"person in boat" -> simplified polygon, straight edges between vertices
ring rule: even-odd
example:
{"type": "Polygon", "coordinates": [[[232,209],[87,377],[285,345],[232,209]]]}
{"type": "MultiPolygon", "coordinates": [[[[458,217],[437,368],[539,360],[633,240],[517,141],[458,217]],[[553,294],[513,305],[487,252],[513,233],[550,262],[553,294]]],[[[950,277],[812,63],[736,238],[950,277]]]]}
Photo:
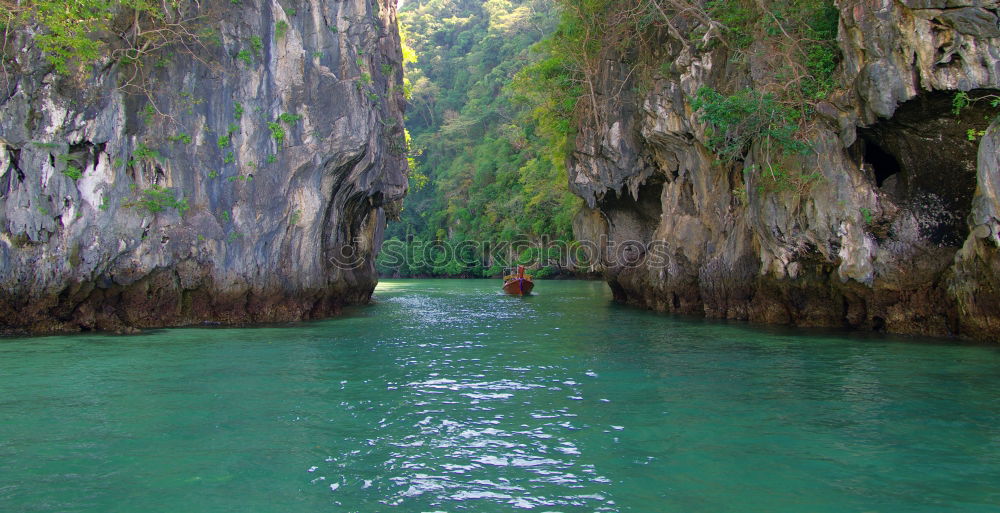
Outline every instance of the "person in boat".
{"type": "Polygon", "coordinates": [[[529,275],[525,275],[525,266],[518,266],[516,275],[512,274],[504,277],[504,282],[503,289],[507,294],[522,295],[530,294],[533,287],[532,277],[529,275]]]}

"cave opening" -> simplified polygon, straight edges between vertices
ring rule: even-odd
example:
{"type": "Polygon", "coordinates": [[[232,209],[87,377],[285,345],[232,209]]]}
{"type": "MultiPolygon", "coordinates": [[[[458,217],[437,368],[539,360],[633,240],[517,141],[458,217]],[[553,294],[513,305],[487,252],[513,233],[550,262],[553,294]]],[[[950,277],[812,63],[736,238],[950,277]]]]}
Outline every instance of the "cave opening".
{"type": "Polygon", "coordinates": [[[649,241],[660,220],[662,212],[661,196],[664,185],[663,181],[655,178],[651,178],[637,188],[637,196],[633,197],[627,189],[617,194],[608,194],[599,205],[600,210],[604,212],[609,221],[609,227],[612,231],[614,240],[625,241],[649,241]]]}
{"type": "Polygon", "coordinates": [[[66,156],[67,162],[71,162],[81,170],[85,170],[96,161],[94,154],[94,145],[86,141],[70,145],[66,156]]]}
{"type": "Polygon", "coordinates": [[[651,178],[639,186],[637,190],[637,197],[633,198],[628,189],[617,194],[610,194],[604,198],[601,204],[601,209],[605,211],[629,211],[642,220],[658,222],[662,211],[661,196],[664,185],[662,180],[651,178]]]}
{"type": "MultiPolygon", "coordinates": [[[[922,237],[939,246],[960,247],[968,235],[967,217],[971,209],[973,196],[976,188],[978,141],[969,139],[969,131],[986,130],[994,113],[988,102],[974,102],[956,115],[953,109],[954,90],[924,93],[898,107],[892,118],[884,119],[859,130],[861,166],[885,196],[902,209],[915,217],[922,237]]],[[[996,91],[969,91],[973,99],[996,91]]]]}
{"type": "Polygon", "coordinates": [[[864,162],[869,166],[874,174],[877,186],[881,188],[885,185],[886,180],[893,176],[897,175],[901,170],[899,163],[894,157],[879,146],[874,142],[866,142],[863,155],[864,162]]]}
{"type": "Polygon", "coordinates": [[[0,150],[6,151],[7,155],[7,169],[0,169],[0,198],[4,198],[17,187],[17,185],[25,180],[25,176],[20,167],[20,157],[21,153],[20,149],[4,145],[0,150]]]}

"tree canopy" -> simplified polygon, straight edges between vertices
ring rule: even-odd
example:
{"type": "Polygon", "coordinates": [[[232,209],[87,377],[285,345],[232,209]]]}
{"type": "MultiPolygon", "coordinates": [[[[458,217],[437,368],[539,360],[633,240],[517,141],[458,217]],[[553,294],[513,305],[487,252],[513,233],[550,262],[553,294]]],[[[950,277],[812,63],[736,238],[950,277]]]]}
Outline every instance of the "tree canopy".
{"type": "MultiPolygon", "coordinates": [[[[405,39],[417,57],[406,69],[410,102],[407,125],[412,137],[415,168],[411,170],[411,189],[399,222],[389,223],[388,244],[421,245],[432,243],[458,245],[470,240],[494,244],[519,240],[572,240],[571,224],[580,201],[568,192],[564,151],[554,148],[550,134],[536,120],[528,80],[518,79],[518,73],[541,60],[534,46],[554,30],[559,18],[551,1],[536,0],[409,0],[399,12],[405,39]]],[[[435,263],[426,261],[390,265],[387,258],[380,260],[380,271],[391,274],[488,275],[499,273],[486,251],[474,250],[465,263],[435,263]]]]}

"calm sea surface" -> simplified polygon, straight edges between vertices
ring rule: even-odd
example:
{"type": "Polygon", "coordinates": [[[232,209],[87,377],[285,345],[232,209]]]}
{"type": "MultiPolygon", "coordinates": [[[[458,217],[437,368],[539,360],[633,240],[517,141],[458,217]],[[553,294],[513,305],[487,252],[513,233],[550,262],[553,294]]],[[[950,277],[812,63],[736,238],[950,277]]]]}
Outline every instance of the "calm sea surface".
{"type": "Polygon", "coordinates": [[[499,296],[499,281],[404,280],[381,283],[375,304],[330,321],[248,329],[176,329],[126,337],[95,335],[0,340],[0,512],[127,512],[214,513],[534,511],[545,512],[1000,512],[1000,345],[993,347],[856,334],[789,330],[666,316],[611,304],[605,284],[594,282],[539,282],[533,298],[499,296]]]}

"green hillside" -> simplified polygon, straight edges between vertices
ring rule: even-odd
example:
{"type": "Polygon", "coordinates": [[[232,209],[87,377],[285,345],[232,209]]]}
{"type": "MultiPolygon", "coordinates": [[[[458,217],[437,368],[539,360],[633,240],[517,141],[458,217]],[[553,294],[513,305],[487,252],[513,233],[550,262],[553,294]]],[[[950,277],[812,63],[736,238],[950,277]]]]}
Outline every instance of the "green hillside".
{"type": "MultiPolygon", "coordinates": [[[[385,248],[379,260],[379,271],[385,275],[487,276],[501,272],[499,261],[489,255],[511,242],[520,243],[514,253],[529,259],[538,252],[524,247],[551,240],[572,241],[571,222],[580,201],[568,192],[565,165],[565,130],[548,130],[535,119],[537,104],[537,79],[517,76],[527,66],[538,67],[540,52],[537,43],[554,30],[560,19],[552,2],[541,0],[409,0],[401,9],[400,18],[407,43],[417,58],[407,65],[409,104],[407,126],[412,137],[411,188],[399,221],[390,223],[385,248]],[[459,248],[457,258],[451,258],[450,248],[459,248]]],[[[539,263],[543,267],[557,268],[557,258],[539,263]]]]}

